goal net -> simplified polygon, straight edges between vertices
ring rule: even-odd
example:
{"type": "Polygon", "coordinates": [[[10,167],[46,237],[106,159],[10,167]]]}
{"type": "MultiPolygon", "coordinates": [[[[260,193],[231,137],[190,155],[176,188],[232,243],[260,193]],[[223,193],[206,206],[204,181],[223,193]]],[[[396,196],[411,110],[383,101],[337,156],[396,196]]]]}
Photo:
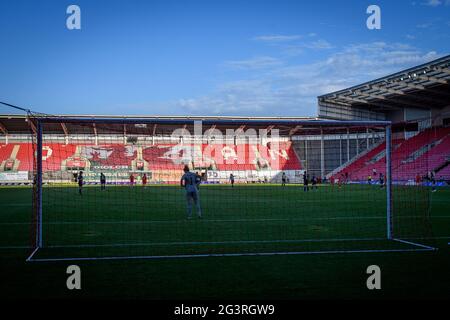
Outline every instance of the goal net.
{"type": "Polygon", "coordinates": [[[431,166],[428,156],[431,130],[407,139],[387,122],[344,122],[313,120],[281,120],[215,119],[195,120],[176,118],[101,118],[37,117],[33,119],[34,131],[32,147],[34,151],[33,223],[31,232],[32,250],[28,260],[109,259],[332,253],[433,250],[428,216],[430,191],[432,180],[428,175],[431,166]]]}

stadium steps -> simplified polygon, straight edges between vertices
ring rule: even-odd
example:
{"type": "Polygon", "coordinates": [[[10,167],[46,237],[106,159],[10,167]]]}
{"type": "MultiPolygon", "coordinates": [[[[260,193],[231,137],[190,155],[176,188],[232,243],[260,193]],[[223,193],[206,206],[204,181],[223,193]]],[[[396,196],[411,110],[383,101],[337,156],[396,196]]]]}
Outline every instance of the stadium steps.
{"type": "Polygon", "coordinates": [[[439,180],[441,176],[442,177],[446,180],[450,180],[450,158],[444,165],[436,174],[436,176],[439,180]]]}
{"type": "MultiPolygon", "coordinates": [[[[446,155],[450,149],[450,137],[448,137],[450,132],[449,128],[430,128],[406,140],[394,140],[392,154],[392,175],[393,179],[402,180],[414,180],[417,174],[424,175],[433,170],[443,163],[446,155]],[[426,147],[426,145],[434,145],[428,151],[424,152],[419,156],[414,159],[414,154],[420,154],[419,150],[426,147]],[[409,158],[414,160],[407,163],[404,161],[409,158]],[[439,140],[442,140],[439,144],[439,140]]],[[[365,180],[368,175],[372,175],[373,168],[379,173],[385,174],[385,155],[378,158],[376,162],[366,158],[359,161],[366,163],[358,168],[357,166],[349,167],[346,170],[352,174],[351,178],[361,180],[365,180]]]]}
{"type": "Polygon", "coordinates": [[[363,151],[356,155],[351,159],[335,169],[326,175],[327,179],[339,177],[340,173],[346,168],[367,155],[376,149],[378,150],[380,146],[384,144],[384,140],[381,140],[376,143],[370,148],[363,151]]]}
{"type": "Polygon", "coordinates": [[[430,148],[411,162],[411,158],[407,159],[406,158],[407,162],[402,161],[402,164],[397,168],[395,176],[399,179],[413,179],[417,174],[424,175],[429,171],[436,171],[444,165],[447,161],[448,154],[450,153],[450,137],[449,135],[436,141],[433,141],[419,149],[421,153],[425,149],[430,148]]]}

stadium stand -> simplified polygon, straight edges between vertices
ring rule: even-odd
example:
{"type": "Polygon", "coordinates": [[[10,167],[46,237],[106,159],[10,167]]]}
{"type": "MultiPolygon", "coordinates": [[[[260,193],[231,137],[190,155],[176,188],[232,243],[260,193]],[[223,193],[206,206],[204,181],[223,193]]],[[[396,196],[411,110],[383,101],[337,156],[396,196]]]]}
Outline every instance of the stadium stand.
{"type": "Polygon", "coordinates": [[[446,180],[450,180],[450,165],[448,164],[449,160],[450,162],[449,157],[447,157],[447,164],[444,168],[437,172],[437,176],[440,180],[441,178],[441,177],[446,180]]]}
{"type": "MultiPolygon", "coordinates": [[[[303,167],[295,149],[301,149],[301,144],[289,142],[281,142],[277,151],[270,149],[270,146],[244,144],[240,145],[226,146],[210,144],[192,145],[161,144],[149,145],[83,145],[56,143],[43,145],[43,166],[45,171],[75,170],[84,169],[88,166],[99,169],[133,169],[133,161],[137,161],[138,149],[142,154],[142,161],[146,163],[148,170],[181,170],[185,163],[192,163],[192,167],[224,171],[281,170],[301,170],[303,167]],[[200,154],[200,147],[204,156],[201,161],[194,154],[200,154]],[[242,148],[244,152],[238,152],[237,148],[242,148]]],[[[435,171],[437,176],[450,177],[448,163],[450,156],[450,128],[428,128],[408,139],[393,139],[392,165],[396,169],[393,179],[402,180],[414,179],[417,174],[424,176],[430,171],[435,171]]],[[[333,173],[329,178],[334,179],[342,178],[343,174],[348,173],[351,181],[365,180],[374,171],[385,174],[385,143],[379,143],[362,155],[358,154],[352,158],[338,171],[333,173]]],[[[33,152],[31,143],[9,143],[0,146],[0,171],[32,171],[32,156],[33,152]]]]}
{"type": "MultiPolygon", "coordinates": [[[[445,164],[450,153],[450,128],[429,128],[408,139],[397,139],[393,141],[392,164],[394,171],[393,179],[398,180],[414,180],[417,175],[425,176],[431,171],[435,172],[445,164]]],[[[347,171],[351,180],[366,180],[368,176],[375,172],[385,174],[385,145],[384,143],[372,149],[364,156],[356,160],[351,162],[331,177],[337,179],[347,171]]],[[[441,170],[438,175],[445,176],[446,172],[441,170]]]]}
{"type": "MultiPolygon", "coordinates": [[[[89,166],[93,169],[116,169],[120,168],[132,170],[134,161],[138,161],[137,156],[140,150],[142,155],[141,161],[148,163],[148,170],[181,170],[186,163],[191,163],[195,167],[226,171],[240,171],[269,169],[274,170],[301,170],[300,163],[290,143],[281,143],[278,150],[273,150],[265,146],[245,144],[231,146],[213,145],[204,144],[198,145],[157,144],[148,146],[130,145],[82,145],[53,143],[43,145],[43,167],[44,171],[82,170],[89,166]],[[195,158],[196,152],[201,155],[200,151],[203,151],[204,159],[195,158]],[[246,152],[237,152],[240,147],[246,152]]],[[[32,170],[33,162],[32,156],[33,152],[31,143],[12,143],[0,146],[1,171],[27,171],[32,170]]]]}

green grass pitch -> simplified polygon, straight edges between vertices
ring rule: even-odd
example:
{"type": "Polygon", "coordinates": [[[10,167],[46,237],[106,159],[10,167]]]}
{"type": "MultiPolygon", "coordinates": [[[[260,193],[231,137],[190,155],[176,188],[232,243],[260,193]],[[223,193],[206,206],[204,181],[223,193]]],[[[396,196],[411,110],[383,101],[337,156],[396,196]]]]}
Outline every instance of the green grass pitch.
{"type": "Polygon", "coordinates": [[[200,189],[203,219],[196,218],[195,211],[191,220],[186,220],[184,191],[177,186],[109,187],[103,192],[96,186],[86,186],[81,197],[76,187],[66,186],[45,187],[43,194],[43,248],[37,252],[35,259],[60,258],[101,258],[116,257],[238,254],[236,256],[80,261],[25,262],[30,250],[31,189],[23,187],[0,187],[0,246],[2,274],[6,275],[1,296],[14,298],[49,297],[113,297],[167,299],[217,298],[332,298],[397,297],[450,298],[450,252],[448,244],[450,237],[450,189],[441,189],[431,195],[428,189],[409,187],[394,192],[397,215],[394,219],[395,228],[403,235],[422,229],[422,217],[416,216],[421,204],[411,200],[420,198],[419,202],[431,201],[432,239],[427,239],[439,249],[435,251],[406,251],[420,248],[386,239],[385,191],[377,186],[356,185],[343,187],[319,186],[318,190],[304,192],[301,185],[239,185],[232,189],[229,185],[204,186],[200,189]],[[69,292],[65,286],[65,268],[71,264],[79,264],[83,272],[83,289],[78,293],[69,292]],[[382,272],[383,290],[375,293],[365,287],[366,267],[372,264],[380,265],[382,272]],[[340,253],[318,254],[241,256],[241,254],[295,252],[312,253],[322,251],[340,253]],[[383,252],[363,252],[377,249],[383,252]],[[348,254],[344,251],[362,251],[348,254]]]}

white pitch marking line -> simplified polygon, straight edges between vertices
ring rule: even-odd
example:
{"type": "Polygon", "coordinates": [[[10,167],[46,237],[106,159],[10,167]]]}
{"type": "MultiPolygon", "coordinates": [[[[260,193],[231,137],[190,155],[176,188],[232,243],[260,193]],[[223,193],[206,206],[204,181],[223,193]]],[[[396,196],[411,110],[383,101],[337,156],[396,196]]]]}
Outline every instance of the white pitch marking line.
{"type": "MultiPolygon", "coordinates": [[[[334,220],[371,220],[386,219],[386,216],[349,216],[345,217],[320,217],[298,218],[283,218],[237,219],[209,219],[205,218],[200,221],[202,222],[248,222],[293,221],[308,221],[315,220],[319,221],[334,220]]],[[[66,221],[44,222],[44,225],[62,225],[69,224],[67,225],[96,224],[141,224],[164,223],[172,224],[177,223],[182,223],[186,222],[185,218],[180,220],[156,220],[112,221],[66,221]]],[[[0,225],[29,225],[29,222],[2,222],[0,225]]],[[[401,218],[418,218],[422,216],[405,216],[401,218]]],[[[439,216],[431,218],[450,218],[450,216],[439,216]]]]}
{"type": "Polygon", "coordinates": [[[67,248],[74,247],[72,248],[95,247],[109,247],[132,246],[158,246],[181,245],[201,245],[224,244],[248,244],[271,243],[293,243],[316,242],[323,242],[356,241],[375,241],[386,240],[386,238],[380,238],[346,238],[338,239],[340,238],[330,239],[309,239],[287,240],[247,240],[225,241],[213,241],[209,242],[205,241],[183,242],[164,242],[142,243],[126,243],[106,244],[64,245],[50,245],[46,248],[67,248]]]}
{"type": "Polygon", "coordinates": [[[349,250],[327,251],[310,251],[288,252],[279,252],[245,253],[212,254],[182,255],[153,256],[133,256],[99,257],[61,258],[51,258],[31,259],[27,261],[35,262],[45,262],[68,261],[84,261],[107,260],[118,260],[141,259],[169,259],[192,258],[217,257],[231,257],[254,256],[264,256],[287,255],[302,255],[325,254],[336,254],[359,253],[372,253],[395,252],[407,252],[430,251],[434,249],[416,248],[413,249],[384,249],[376,250],[378,249],[358,250],[349,250]]]}

